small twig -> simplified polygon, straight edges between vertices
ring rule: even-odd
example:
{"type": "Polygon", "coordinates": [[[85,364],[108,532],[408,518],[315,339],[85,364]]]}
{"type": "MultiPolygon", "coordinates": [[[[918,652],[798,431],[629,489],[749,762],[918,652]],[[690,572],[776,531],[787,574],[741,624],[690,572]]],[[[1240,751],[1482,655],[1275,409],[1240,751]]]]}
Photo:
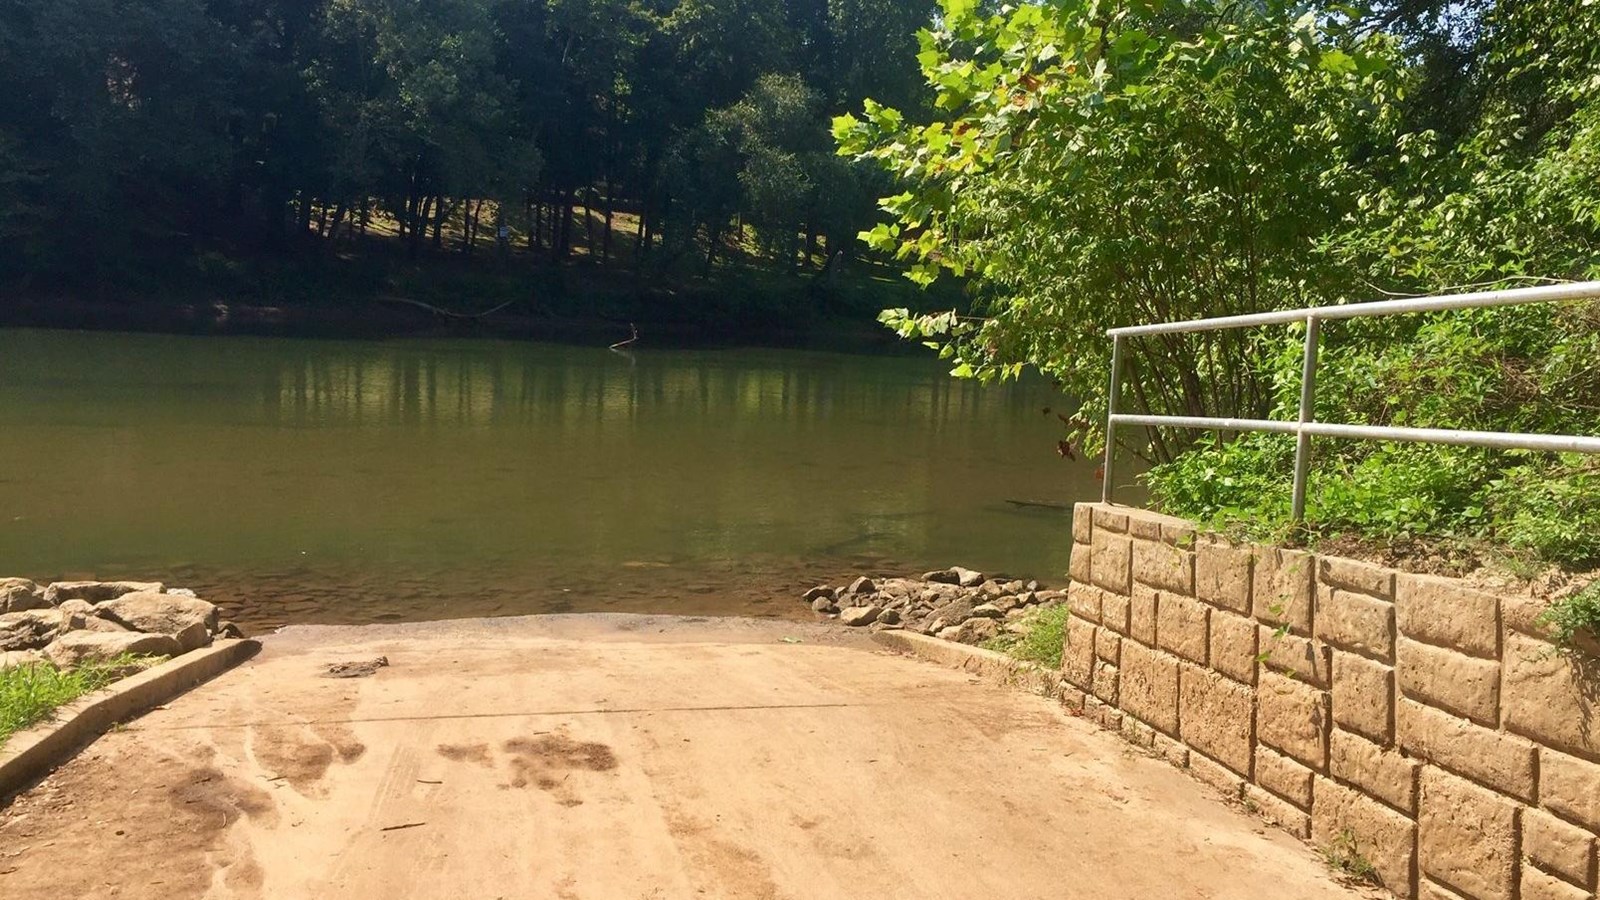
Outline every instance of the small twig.
{"type": "Polygon", "coordinates": [[[423,784],[440,785],[444,782],[440,780],[416,779],[417,783],[423,784]]]}
{"type": "Polygon", "coordinates": [[[380,831],[385,832],[416,827],[427,824],[423,821],[419,821],[382,827],[380,831]]]}

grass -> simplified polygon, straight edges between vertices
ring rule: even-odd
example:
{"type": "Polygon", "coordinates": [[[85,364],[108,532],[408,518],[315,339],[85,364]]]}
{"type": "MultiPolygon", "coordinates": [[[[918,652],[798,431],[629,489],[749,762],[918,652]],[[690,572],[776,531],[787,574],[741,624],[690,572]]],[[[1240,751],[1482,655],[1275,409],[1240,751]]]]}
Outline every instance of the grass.
{"type": "Polygon", "coordinates": [[[1600,579],[1576,593],[1553,602],[1538,618],[1540,624],[1548,626],[1557,645],[1570,650],[1585,632],[1589,638],[1600,638],[1600,579]]]}
{"type": "Polygon", "coordinates": [[[1323,850],[1323,858],[1327,865],[1336,871],[1356,880],[1378,883],[1377,871],[1371,862],[1360,852],[1354,832],[1347,828],[1341,831],[1332,844],[1323,850]]]}
{"type": "Polygon", "coordinates": [[[49,663],[31,663],[0,670],[0,745],[4,744],[11,735],[50,717],[57,708],[91,692],[98,690],[128,674],[129,670],[146,667],[154,658],[125,655],[110,660],[85,664],[74,669],[62,670],[49,663]]]}
{"type": "Polygon", "coordinates": [[[1065,630],[1069,609],[1065,604],[1034,609],[1016,621],[1024,629],[1020,633],[1012,632],[1003,633],[983,643],[984,648],[1003,652],[1017,659],[1040,664],[1050,668],[1060,668],[1065,639],[1065,630]]]}

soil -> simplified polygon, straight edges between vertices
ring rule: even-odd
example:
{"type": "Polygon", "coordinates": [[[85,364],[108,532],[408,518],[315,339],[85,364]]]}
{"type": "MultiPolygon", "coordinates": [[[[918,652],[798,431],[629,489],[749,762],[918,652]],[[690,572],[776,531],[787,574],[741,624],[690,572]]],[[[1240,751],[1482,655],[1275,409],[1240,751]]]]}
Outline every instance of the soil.
{"type": "Polygon", "coordinates": [[[448,898],[1032,898],[1287,897],[1326,900],[1378,895],[1341,885],[1311,849],[1217,798],[1197,781],[1038,698],[980,682],[963,672],[875,651],[863,635],[821,625],[633,616],[560,616],[365,627],[292,627],[268,638],[258,657],[100,740],[0,812],[0,895],[9,898],[448,898]],[[347,680],[320,677],[329,662],[381,655],[391,662],[370,677],[347,680]]]}

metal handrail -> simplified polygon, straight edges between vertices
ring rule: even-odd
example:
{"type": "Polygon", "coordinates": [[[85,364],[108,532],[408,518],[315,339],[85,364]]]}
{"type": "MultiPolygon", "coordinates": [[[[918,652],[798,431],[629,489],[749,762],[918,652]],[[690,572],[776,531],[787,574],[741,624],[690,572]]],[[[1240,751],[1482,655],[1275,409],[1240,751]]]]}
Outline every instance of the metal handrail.
{"type": "Polygon", "coordinates": [[[1112,503],[1114,484],[1113,471],[1116,429],[1121,424],[1294,434],[1297,438],[1292,507],[1293,521],[1303,522],[1312,436],[1600,454],[1600,437],[1511,433],[1324,423],[1314,420],[1314,399],[1321,321],[1448,310],[1600,298],[1600,282],[1591,281],[1522,288],[1392,300],[1113,328],[1105,332],[1113,340],[1103,476],[1102,501],[1112,503]],[[1299,411],[1296,421],[1206,417],[1125,414],[1117,412],[1121,383],[1121,361],[1124,338],[1161,334],[1190,333],[1298,322],[1306,323],[1299,411]]]}

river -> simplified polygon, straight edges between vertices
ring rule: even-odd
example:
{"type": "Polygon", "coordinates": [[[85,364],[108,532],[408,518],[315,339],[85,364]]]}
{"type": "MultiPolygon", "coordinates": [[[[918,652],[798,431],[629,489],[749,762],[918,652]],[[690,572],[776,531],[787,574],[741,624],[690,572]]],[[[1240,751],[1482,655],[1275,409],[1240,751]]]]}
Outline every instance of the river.
{"type": "Polygon", "coordinates": [[[530,613],[605,611],[809,617],[797,594],[807,586],[864,572],[905,573],[957,564],[1062,584],[1070,550],[1070,517],[1055,505],[1096,496],[1095,463],[1057,457],[1056,394],[1040,380],[990,387],[949,378],[935,359],[774,350],[670,350],[643,346],[631,353],[548,344],[461,340],[349,341],[0,330],[0,574],[35,578],[147,578],[196,589],[254,633],[290,622],[351,623],[530,613]]]}

